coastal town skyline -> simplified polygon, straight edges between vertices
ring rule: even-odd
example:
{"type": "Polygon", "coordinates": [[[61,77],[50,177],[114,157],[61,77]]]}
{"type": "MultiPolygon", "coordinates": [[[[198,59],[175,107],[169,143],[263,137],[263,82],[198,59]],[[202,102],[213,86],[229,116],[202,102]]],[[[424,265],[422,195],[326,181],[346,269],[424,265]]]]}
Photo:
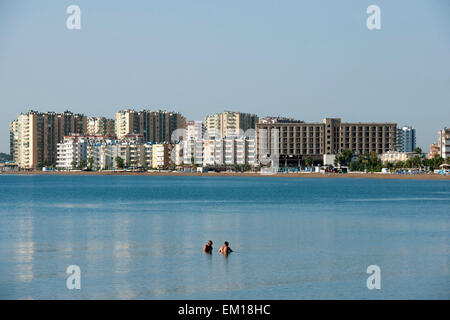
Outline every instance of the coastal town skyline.
{"type": "Polygon", "coordinates": [[[67,110],[61,113],[30,111],[21,113],[10,124],[10,153],[13,164],[8,165],[10,169],[18,168],[27,170],[41,168],[53,168],[67,170],[83,168],[100,170],[119,169],[126,167],[137,169],[174,169],[184,171],[196,170],[198,166],[207,170],[213,166],[217,171],[218,167],[251,170],[276,171],[281,167],[299,170],[315,164],[350,166],[352,171],[367,169],[365,164],[368,160],[370,170],[381,171],[383,163],[389,168],[407,166],[422,166],[435,169],[450,157],[449,147],[450,129],[440,130],[437,142],[432,145],[425,161],[425,154],[416,144],[416,130],[412,127],[390,122],[350,122],[337,118],[326,118],[319,122],[310,122],[284,117],[269,117],[259,118],[254,114],[230,111],[207,115],[203,121],[188,120],[181,113],[163,110],[137,110],[128,108],[116,112],[113,119],[102,117],[91,117],[67,110]]]}
{"type": "MultiPolygon", "coordinates": [[[[84,116],[88,119],[103,118],[114,120],[117,114],[123,110],[132,110],[138,112],[145,110],[153,112],[156,111],[161,111],[180,114],[186,121],[190,121],[205,123],[210,116],[226,112],[249,114],[241,110],[233,110],[229,108],[221,111],[207,113],[200,119],[192,119],[172,108],[156,107],[152,108],[148,107],[130,106],[126,106],[115,111],[112,115],[96,114],[89,114],[79,113],[69,108],[66,108],[62,110],[46,110],[39,108],[31,107],[19,113],[19,114],[25,114],[29,112],[50,113],[61,114],[65,112],[69,112],[75,114],[79,114],[84,116]]],[[[436,142],[436,135],[429,145],[423,146],[418,143],[420,139],[417,135],[415,126],[408,123],[401,123],[393,121],[364,121],[359,119],[360,120],[352,121],[349,122],[362,123],[396,123],[399,130],[400,129],[406,126],[414,129],[414,146],[421,148],[423,152],[427,153],[430,149],[430,146],[436,142]]],[[[330,118],[342,118],[338,116],[334,117],[325,117],[322,119],[318,119],[311,121],[307,121],[303,119],[296,118],[289,115],[275,114],[269,114],[262,116],[255,113],[251,113],[261,120],[265,118],[281,118],[288,119],[295,122],[299,121],[307,123],[319,123],[323,121],[323,119],[330,118]]],[[[17,120],[17,116],[9,122],[7,135],[9,139],[8,144],[4,151],[0,150],[2,153],[9,154],[10,145],[11,121],[17,120]]],[[[114,131],[112,135],[116,136],[117,132],[114,131]]]]}

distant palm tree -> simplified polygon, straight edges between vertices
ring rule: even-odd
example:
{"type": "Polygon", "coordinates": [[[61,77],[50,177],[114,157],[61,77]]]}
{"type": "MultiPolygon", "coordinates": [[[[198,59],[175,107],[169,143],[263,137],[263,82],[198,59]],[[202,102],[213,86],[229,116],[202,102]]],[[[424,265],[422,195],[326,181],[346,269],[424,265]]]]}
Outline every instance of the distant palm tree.
{"type": "Polygon", "coordinates": [[[308,157],[307,156],[305,160],[305,164],[307,167],[311,167],[313,165],[313,161],[311,157],[309,156],[308,157]]]}

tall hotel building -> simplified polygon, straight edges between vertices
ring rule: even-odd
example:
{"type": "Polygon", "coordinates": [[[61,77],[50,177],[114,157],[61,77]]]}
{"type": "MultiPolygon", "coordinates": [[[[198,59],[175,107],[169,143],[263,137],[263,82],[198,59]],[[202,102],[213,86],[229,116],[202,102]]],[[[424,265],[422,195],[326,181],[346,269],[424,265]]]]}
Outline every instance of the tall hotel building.
{"type": "Polygon", "coordinates": [[[235,137],[241,136],[243,133],[249,129],[255,129],[258,122],[258,118],[256,115],[252,114],[228,111],[220,113],[211,115],[206,117],[204,121],[206,132],[209,138],[212,139],[216,138],[235,137]]]}
{"type": "Polygon", "coordinates": [[[280,166],[298,166],[305,161],[306,157],[311,157],[314,161],[321,162],[324,154],[337,154],[346,149],[350,149],[356,154],[362,154],[366,152],[373,152],[380,154],[395,149],[397,134],[397,123],[344,123],[338,118],[325,118],[322,123],[286,122],[268,122],[257,124],[258,153],[261,157],[262,148],[271,154],[273,128],[279,135],[279,156],[280,166]],[[264,145],[260,145],[262,141],[264,145]]]}
{"type": "Polygon", "coordinates": [[[10,125],[11,148],[14,162],[21,168],[31,169],[46,165],[52,165],[56,163],[57,151],[57,143],[62,140],[64,136],[76,133],[81,134],[85,134],[87,124],[87,120],[85,116],[80,114],[74,114],[68,111],[59,114],[52,112],[41,113],[36,111],[28,111],[30,112],[20,114],[17,120],[13,121],[10,125]]]}
{"type": "Polygon", "coordinates": [[[115,118],[115,130],[117,138],[120,139],[129,134],[143,134],[145,142],[166,142],[176,140],[171,137],[173,132],[178,129],[184,129],[186,126],[186,119],[180,114],[175,112],[161,111],[152,111],[148,110],[138,111],[127,109],[125,110],[117,111],[115,118]]]}
{"type": "Polygon", "coordinates": [[[396,143],[397,145],[396,147],[397,151],[402,152],[413,152],[416,147],[416,130],[414,129],[410,126],[405,126],[397,129],[397,139],[396,143]]]}

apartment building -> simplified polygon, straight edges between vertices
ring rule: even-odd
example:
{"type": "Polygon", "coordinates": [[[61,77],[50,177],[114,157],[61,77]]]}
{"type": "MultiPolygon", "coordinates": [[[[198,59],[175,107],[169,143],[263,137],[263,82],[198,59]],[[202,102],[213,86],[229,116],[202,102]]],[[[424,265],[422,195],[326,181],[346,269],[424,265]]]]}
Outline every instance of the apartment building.
{"type": "Polygon", "coordinates": [[[167,143],[163,143],[159,144],[153,144],[152,149],[152,168],[159,169],[167,169],[170,165],[170,157],[169,157],[171,150],[171,145],[167,143]]]}
{"type": "Polygon", "coordinates": [[[396,150],[400,152],[413,152],[416,148],[416,130],[414,129],[410,126],[403,126],[402,128],[398,128],[397,131],[396,150]]]}
{"type": "MultiPolygon", "coordinates": [[[[108,136],[94,135],[85,135],[73,134],[75,135],[65,136],[62,142],[58,143],[57,148],[57,156],[56,169],[71,170],[76,168],[83,164],[86,166],[90,166],[93,168],[105,168],[113,162],[108,160],[110,159],[105,158],[105,154],[101,154],[100,150],[107,151],[111,151],[111,148],[106,148],[105,146],[114,146],[117,141],[108,136]]],[[[117,156],[117,152],[113,152],[112,156],[117,156]]]]}
{"type": "Polygon", "coordinates": [[[74,134],[85,134],[87,127],[87,118],[81,114],[74,114],[69,111],[65,111],[60,114],[53,112],[47,112],[43,113],[31,110],[30,112],[19,114],[18,119],[10,123],[10,148],[12,152],[15,163],[21,168],[30,169],[34,169],[40,166],[48,166],[56,164],[57,158],[57,146],[58,142],[62,141],[64,136],[74,134]]]}
{"type": "Polygon", "coordinates": [[[87,150],[88,142],[87,138],[82,136],[66,136],[62,142],[58,143],[57,150],[57,156],[56,169],[62,169],[69,170],[74,169],[78,166],[83,163],[87,165],[88,154],[87,150]]]}
{"type": "Polygon", "coordinates": [[[116,113],[115,120],[116,136],[119,139],[128,134],[143,134],[145,142],[157,142],[155,143],[174,141],[179,140],[180,137],[172,139],[173,132],[178,129],[184,129],[186,126],[186,119],[179,113],[160,110],[156,111],[145,110],[137,111],[130,109],[121,110],[116,113]]]}
{"type": "Polygon", "coordinates": [[[445,159],[450,158],[450,128],[445,128],[439,131],[438,132],[438,137],[439,155],[443,158],[445,159]]]}
{"type": "Polygon", "coordinates": [[[380,154],[394,149],[396,145],[397,129],[397,123],[344,123],[338,118],[326,118],[320,123],[258,123],[257,128],[258,154],[267,152],[269,156],[272,152],[272,136],[276,131],[279,141],[279,146],[278,146],[280,166],[299,166],[304,162],[307,157],[311,157],[313,161],[322,162],[324,154],[337,154],[345,149],[349,149],[358,154],[362,154],[366,152],[374,152],[380,154]],[[264,141],[264,145],[260,144],[264,141]]]}
{"type": "Polygon", "coordinates": [[[430,145],[430,151],[428,155],[428,158],[434,158],[438,156],[440,156],[440,145],[438,143],[434,143],[430,145]]]}
{"type": "Polygon", "coordinates": [[[67,110],[60,114],[56,114],[58,128],[57,129],[57,143],[63,140],[64,136],[66,136],[74,134],[78,134],[83,135],[87,133],[87,117],[82,114],[74,114],[67,110]]]}
{"type": "Polygon", "coordinates": [[[13,162],[15,162],[18,158],[19,146],[18,142],[19,136],[19,125],[18,120],[13,120],[15,121],[10,122],[10,154],[12,157],[13,162]]]}
{"type": "Polygon", "coordinates": [[[117,139],[121,139],[125,136],[129,134],[141,133],[140,126],[140,122],[138,112],[131,109],[119,110],[115,115],[115,134],[117,139]]]}
{"type": "MultiPolygon", "coordinates": [[[[203,166],[203,167],[219,165],[220,166],[224,165],[228,166],[249,164],[253,166],[257,166],[256,145],[256,139],[253,137],[228,137],[228,138],[192,140],[181,141],[180,145],[182,145],[182,151],[179,147],[175,148],[176,152],[183,152],[183,164],[188,166],[192,165],[203,166]]],[[[181,162],[177,162],[177,165],[181,165],[181,162]]]]}
{"type": "Polygon", "coordinates": [[[207,116],[204,121],[205,132],[207,136],[206,138],[213,139],[217,137],[218,138],[222,137],[221,124],[221,118],[220,114],[212,114],[214,115],[207,116]]]}
{"type": "Polygon", "coordinates": [[[112,119],[108,119],[104,117],[89,117],[87,120],[87,134],[90,135],[94,135],[111,136],[111,137],[115,136],[115,121],[112,119]]]}
{"type": "Polygon", "coordinates": [[[142,135],[127,135],[119,140],[106,136],[87,136],[74,135],[70,136],[66,136],[62,142],[58,144],[57,163],[57,169],[69,170],[77,168],[81,163],[92,168],[93,170],[114,169],[118,169],[116,158],[119,157],[123,160],[124,167],[129,168],[168,168],[171,163],[169,156],[171,151],[171,145],[167,143],[156,144],[152,143],[145,143],[142,135]]]}
{"type": "Polygon", "coordinates": [[[117,169],[117,165],[115,160],[118,155],[118,148],[116,140],[109,139],[102,142],[96,143],[88,146],[88,159],[91,158],[93,159],[92,168],[94,170],[117,169]]]}
{"type": "Polygon", "coordinates": [[[187,121],[186,124],[186,128],[185,135],[182,140],[189,140],[194,139],[199,140],[203,139],[204,133],[205,132],[204,128],[204,124],[201,122],[191,121],[187,121]]]}
{"type": "Polygon", "coordinates": [[[138,141],[122,141],[116,144],[117,152],[117,156],[121,158],[124,162],[124,166],[127,167],[137,168],[141,168],[145,167],[146,160],[145,157],[145,150],[146,152],[145,146],[142,142],[138,141]]]}
{"type": "Polygon", "coordinates": [[[201,139],[190,139],[188,140],[184,140],[179,144],[183,146],[182,150],[183,156],[183,163],[187,165],[202,165],[203,163],[203,144],[205,140],[201,139]]]}
{"type": "Polygon", "coordinates": [[[226,137],[237,137],[243,135],[247,130],[251,129],[255,129],[258,122],[258,117],[253,114],[244,113],[229,111],[224,111],[224,112],[207,116],[204,121],[206,130],[206,133],[210,139],[226,137]]]}

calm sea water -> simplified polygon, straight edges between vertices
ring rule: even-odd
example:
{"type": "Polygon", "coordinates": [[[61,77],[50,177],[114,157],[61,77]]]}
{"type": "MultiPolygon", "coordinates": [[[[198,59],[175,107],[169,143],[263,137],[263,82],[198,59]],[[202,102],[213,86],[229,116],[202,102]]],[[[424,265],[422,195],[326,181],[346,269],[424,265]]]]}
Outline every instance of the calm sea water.
{"type": "Polygon", "coordinates": [[[450,218],[450,181],[336,179],[221,177],[70,176],[0,176],[0,299],[315,299],[382,299],[450,298],[450,218]],[[66,267],[77,264],[81,270],[81,290],[67,290],[66,285],[66,267]],[[367,290],[368,265],[378,265],[381,269],[381,290],[367,290]],[[225,258],[216,252],[225,239],[236,252],[225,258]],[[202,246],[209,239],[214,241],[214,255],[202,254],[202,246]]]}

